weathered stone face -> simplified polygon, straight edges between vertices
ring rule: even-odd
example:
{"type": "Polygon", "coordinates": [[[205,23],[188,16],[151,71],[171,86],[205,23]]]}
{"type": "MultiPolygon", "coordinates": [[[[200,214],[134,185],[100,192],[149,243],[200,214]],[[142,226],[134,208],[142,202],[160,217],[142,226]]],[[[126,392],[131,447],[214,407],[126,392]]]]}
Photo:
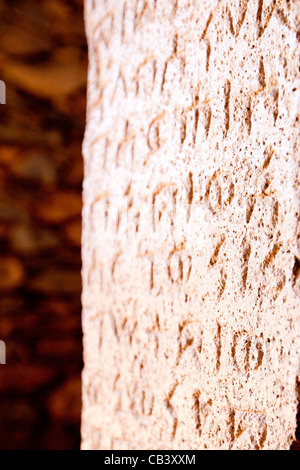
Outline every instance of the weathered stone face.
{"type": "Polygon", "coordinates": [[[288,449],[295,433],[297,405],[295,387],[298,370],[299,270],[299,246],[297,240],[299,201],[297,135],[299,85],[297,71],[297,7],[293,2],[259,1],[191,1],[141,0],[92,2],[86,1],[86,23],[90,54],[88,118],[84,147],[85,162],[83,256],[83,315],[85,368],[83,376],[83,448],[132,449],[288,449]]]}

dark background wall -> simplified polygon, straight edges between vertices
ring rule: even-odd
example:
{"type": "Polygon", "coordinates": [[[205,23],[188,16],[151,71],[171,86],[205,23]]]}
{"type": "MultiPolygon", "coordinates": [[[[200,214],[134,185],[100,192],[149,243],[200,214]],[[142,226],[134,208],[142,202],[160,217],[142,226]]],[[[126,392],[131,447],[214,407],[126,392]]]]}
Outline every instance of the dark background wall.
{"type": "Polygon", "coordinates": [[[80,252],[82,165],[81,147],[85,123],[87,56],[83,19],[83,0],[0,0],[0,77],[7,85],[7,105],[0,105],[0,340],[5,341],[7,350],[7,364],[0,366],[0,449],[79,449],[80,441],[81,374],[82,364],[81,323],[81,256],[80,252]]]}

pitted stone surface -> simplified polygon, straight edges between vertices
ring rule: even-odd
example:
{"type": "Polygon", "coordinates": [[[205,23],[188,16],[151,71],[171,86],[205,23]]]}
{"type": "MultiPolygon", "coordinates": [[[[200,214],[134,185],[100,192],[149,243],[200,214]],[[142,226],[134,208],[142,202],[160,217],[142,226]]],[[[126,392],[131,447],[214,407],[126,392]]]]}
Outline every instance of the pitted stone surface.
{"type": "Polygon", "coordinates": [[[299,2],[266,0],[173,0],[86,0],[86,24],[90,55],[87,125],[84,146],[85,166],[83,228],[83,313],[84,349],[82,447],[86,449],[288,449],[295,433],[297,408],[296,380],[299,369],[299,339],[300,247],[296,237],[299,232],[299,156],[297,152],[299,97],[297,30],[299,19],[299,2]]]}

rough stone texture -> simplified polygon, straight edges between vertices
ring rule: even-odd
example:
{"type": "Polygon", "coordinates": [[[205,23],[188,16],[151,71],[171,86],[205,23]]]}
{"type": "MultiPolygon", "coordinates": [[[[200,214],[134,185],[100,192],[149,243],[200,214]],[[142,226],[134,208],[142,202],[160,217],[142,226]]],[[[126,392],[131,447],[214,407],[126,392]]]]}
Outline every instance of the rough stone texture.
{"type": "Polygon", "coordinates": [[[82,141],[85,123],[87,52],[83,16],[83,0],[0,0],[0,77],[7,85],[7,104],[0,106],[0,340],[6,342],[7,364],[0,369],[0,450],[39,449],[79,449],[80,439],[82,346],[81,313],[81,243],[82,141]],[[64,88],[68,69],[73,77],[64,88]]]}
{"type": "Polygon", "coordinates": [[[231,1],[197,0],[86,0],[86,24],[90,55],[87,126],[84,147],[85,167],[83,229],[83,305],[84,351],[82,445],[84,449],[288,449],[295,435],[297,407],[296,379],[298,374],[300,265],[299,224],[299,156],[297,152],[299,89],[297,35],[299,2],[268,0],[231,1]]]}

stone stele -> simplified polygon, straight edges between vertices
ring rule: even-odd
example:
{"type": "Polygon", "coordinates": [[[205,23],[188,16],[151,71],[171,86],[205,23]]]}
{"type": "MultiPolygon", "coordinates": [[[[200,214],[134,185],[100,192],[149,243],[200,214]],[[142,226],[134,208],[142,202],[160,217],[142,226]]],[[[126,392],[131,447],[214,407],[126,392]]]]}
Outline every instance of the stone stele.
{"type": "Polygon", "coordinates": [[[84,347],[82,449],[174,449],[265,450],[288,449],[295,435],[297,407],[296,383],[299,372],[299,305],[300,283],[299,204],[299,154],[297,150],[299,111],[299,89],[297,31],[299,24],[299,2],[282,0],[86,0],[85,13],[89,52],[89,72],[87,125],[83,149],[85,164],[83,224],[83,315],[84,347]]]}

